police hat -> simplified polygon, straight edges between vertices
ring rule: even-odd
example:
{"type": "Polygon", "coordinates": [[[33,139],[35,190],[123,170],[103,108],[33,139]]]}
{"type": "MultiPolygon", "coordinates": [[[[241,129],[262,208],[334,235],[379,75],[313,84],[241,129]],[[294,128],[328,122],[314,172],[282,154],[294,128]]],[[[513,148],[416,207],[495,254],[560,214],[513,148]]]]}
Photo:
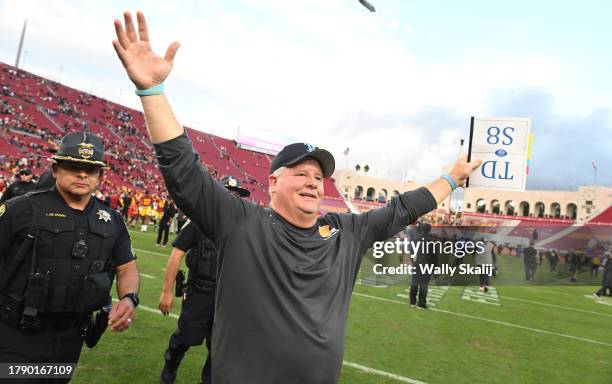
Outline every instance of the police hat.
{"type": "Polygon", "coordinates": [[[270,174],[282,167],[290,167],[310,158],[318,161],[322,169],[324,177],[329,177],[333,174],[335,167],[335,161],[333,155],[328,151],[306,143],[294,143],[284,147],[271,162],[270,169],[270,174]]]}
{"type": "Polygon", "coordinates": [[[234,191],[241,197],[246,197],[250,196],[250,191],[240,187],[240,181],[232,176],[225,176],[225,177],[220,180],[222,181],[220,181],[223,186],[229,190],[234,191]]]}
{"type": "Polygon", "coordinates": [[[19,171],[19,175],[31,175],[32,173],[30,169],[28,168],[24,168],[19,171]]]}
{"type": "Polygon", "coordinates": [[[84,132],[73,132],[64,136],[61,141],[57,153],[51,157],[52,160],[59,161],[65,161],[76,162],[94,165],[102,167],[106,166],[103,160],[104,149],[101,141],[99,137],[90,133],[84,132]]]}

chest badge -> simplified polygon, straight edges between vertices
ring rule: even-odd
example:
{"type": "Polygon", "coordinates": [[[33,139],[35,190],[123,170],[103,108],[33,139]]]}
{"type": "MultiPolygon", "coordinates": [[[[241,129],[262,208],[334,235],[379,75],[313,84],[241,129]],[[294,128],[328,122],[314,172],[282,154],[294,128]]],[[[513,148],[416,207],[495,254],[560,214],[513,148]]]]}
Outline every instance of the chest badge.
{"type": "Polygon", "coordinates": [[[322,225],[324,226],[319,226],[319,233],[324,239],[328,239],[340,231],[339,230],[335,228],[330,228],[330,226],[328,225],[322,225]]]}
{"type": "Polygon", "coordinates": [[[6,210],[6,206],[3,204],[1,204],[0,207],[0,217],[4,214],[6,210]]]}
{"type": "Polygon", "coordinates": [[[107,211],[100,209],[96,214],[98,215],[98,219],[104,221],[104,222],[108,222],[111,220],[111,216],[110,215],[107,211]]]}

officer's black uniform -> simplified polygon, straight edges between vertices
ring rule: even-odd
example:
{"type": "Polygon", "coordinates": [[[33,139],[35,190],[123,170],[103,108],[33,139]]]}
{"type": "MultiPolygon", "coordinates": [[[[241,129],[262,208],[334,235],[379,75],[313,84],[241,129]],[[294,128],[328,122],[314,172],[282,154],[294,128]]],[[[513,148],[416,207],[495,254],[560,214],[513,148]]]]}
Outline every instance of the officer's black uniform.
{"type": "MultiPolygon", "coordinates": [[[[49,190],[33,192],[0,205],[0,356],[0,362],[77,363],[83,342],[82,328],[91,313],[99,309],[107,302],[112,283],[114,267],[128,262],[134,259],[127,230],[119,214],[92,197],[84,211],[79,211],[68,206],[57,189],[53,187],[49,190]]],[[[58,153],[52,158],[57,161],[70,161],[102,166],[103,146],[97,137],[82,133],[73,133],[63,137],[58,153]]]]}
{"type": "Polygon", "coordinates": [[[169,345],[164,357],[166,364],[163,370],[171,372],[175,375],[179,365],[186,351],[192,346],[200,345],[206,338],[206,346],[209,352],[202,373],[202,383],[210,383],[210,368],[211,364],[210,341],[214,316],[214,305],[215,301],[214,290],[216,280],[217,258],[217,253],[214,243],[204,236],[195,224],[188,223],[171,245],[186,252],[186,264],[189,269],[188,277],[177,330],[171,335],[169,345]]]}
{"type": "MultiPolygon", "coordinates": [[[[202,371],[201,384],[211,384],[211,337],[214,317],[215,301],[215,288],[217,272],[217,262],[218,256],[215,244],[203,234],[195,224],[190,223],[185,226],[171,245],[187,253],[185,261],[189,271],[177,330],[171,335],[169,345],[164,357],[165,363],[161,376],[161,383],[174,383],[178,367],[186,351],[192,346],[200,345],[205,338],[208,352],[206,361],[202,371]]],[[[240,181],[231,176],[225,176],[219,183],[234,194],[242,198],[250,196],[250,192],[240,186],[240,181]]]]}
{"type": "MultiPolygon", "coordinates": [[[[21,196],[31,191],[35,190],[37,184],[32,181],[25,182],[18,180],[10,185],[6,190],[0,199],[0,203],[8,200],[15,197],[21,196]]],[[[20,174],[31,174],[29,169],[20,170],[20,174]]]]}
{"type": "Polygon", "coordinates": [[[43,190],[47,190],[55,186],[56,181],[51,168],[50,168],[42,174],[39,178],[38,183],[37,181],[35,190],[41,191],[43,190]]]}

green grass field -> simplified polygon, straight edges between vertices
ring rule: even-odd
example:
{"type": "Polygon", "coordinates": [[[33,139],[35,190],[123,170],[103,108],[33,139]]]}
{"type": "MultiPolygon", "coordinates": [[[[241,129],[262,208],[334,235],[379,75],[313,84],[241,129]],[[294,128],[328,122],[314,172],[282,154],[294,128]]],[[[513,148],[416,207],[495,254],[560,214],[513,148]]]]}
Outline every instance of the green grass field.
{"type": "MultiPolygon", "coordinates": [[[[466,287],[432,288],[430,292],[430,309],[425,311],[411,308],[406,304],[406,285],[379,287],[357,284],[352,300],[345,346],[345,360],[340,381],[345,384],[388,383],[553,383],[612,384],[612,298],[595,299],[591,295],[598,287],[590,286],[499,286],[486,296],[466,287]]],[[[159,373],[163,365],[163,356],[169,336],[176,326],[176,317],[163,317],[156,308],[161,290],[165,264],[171,248],[154,248],[154,234],[131,231],[132,238],[142,276],[141,303],[134,323],[129,331],[119,334],[107,332],[94,350],[84,348],[73,383],[159,383],[159,373]]],[[[201,346],[189,350],[180,368],[177,383],[197,383],[205,357],[205,349],[201,346]]],[[[180,301],[176,301],[173,313],[179,315],[180,301]]]]}

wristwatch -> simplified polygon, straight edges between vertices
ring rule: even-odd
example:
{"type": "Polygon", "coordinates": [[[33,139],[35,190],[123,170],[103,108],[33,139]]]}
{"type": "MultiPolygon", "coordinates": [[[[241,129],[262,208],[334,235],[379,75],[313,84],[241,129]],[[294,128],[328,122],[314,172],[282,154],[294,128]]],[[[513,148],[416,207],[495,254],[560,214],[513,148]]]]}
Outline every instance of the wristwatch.
{"type": "Polygon", "coordinates": [[[121,301],[122,300],[125,298],[129,298],[132,302],[135,309],[139,304],[139,298],[137,293],[127,293],[121,297],[121,301]]]}

